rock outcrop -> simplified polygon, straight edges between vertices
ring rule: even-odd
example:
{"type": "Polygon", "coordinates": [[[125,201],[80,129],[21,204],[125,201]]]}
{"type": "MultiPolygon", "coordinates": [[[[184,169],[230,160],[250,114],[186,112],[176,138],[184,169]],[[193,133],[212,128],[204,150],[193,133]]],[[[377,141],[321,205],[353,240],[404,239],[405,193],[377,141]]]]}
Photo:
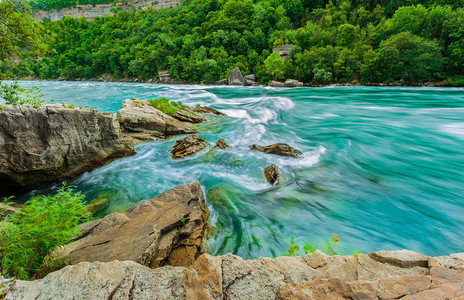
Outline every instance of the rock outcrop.
{"type": "Polygon", "coordinates": [[[187,157],[192,155],[198,152],[206,147],[209,143],[203,139],[198,137],[194,135],[189,135],[176,141],[176,142],[172,147],[171,154],[173,159],[179,159],[187,157]]]}
{"type": "Polygon", "coordinates": [[[215,147],[218,148],[224,149],[229,147],[228,145],[223,138],[221,138],[216,142],[215,147]]]}
{"type": "Polygon", "coordinates": [[[237,67],[233,69],[232,69],[229,75],[228,80],[228,84],[231,85],[245,85],[245,80],[241,73],[240,69],[237,67]]]}
{"type": "Polygon", "coordinates": [[[88,108],[79,108],[73,109],[65,108],[61,105],[45,105],[38,108],[30,106],[7,106],[0,110],[0,194],[16,193],[37,187],[43,184],[71,179],[85,172],[100,166],[116,158],[135,154],[132,140],[128,138],[122,138],[119,132],[119,124],[113,121],[113,115],[109,112],[101,112],[88,108]]]}
{"type": "Polygon", "coordinates": [[[303,154],[298,150],[292,147],[287,144],[281,143],[277,143],[270,145],[266,146],[262,146],[254,144],[249,146],[250,149],[255,151],[259,151],[265,153],[272,154],[289,157],[298,158],[303,154]]]}
{"type": "Polygon", "coordinates": [[[162,83],[171,83],[172,81],[172,79],[170,75],[169,71],[165,70],[161,70],[157,72],[159,73],[158,74],[159,80],[162,83]]]}
{"type": "Polygon", "coordinates": [[[456,254],[444,257],[426,257],[410,251],[402,250],[377,255],[335,256],[329,257],[318,251],[302,257],[293,257],[261,258],[254,260],[245,260],[231,254],[216,257],[205,254],[199,257],[191,267],[166,267],[151,269],[129,261],[98,262],[90,263],[86,262],[64,268],[49,275],[42,279],[31,282],[19,281],[9,283],[10,290],[6,293],[6,299],[179,299],[343,299],[459,299],[463,297],[462,287],[464,283],[464,254],[456,254]],[[376,258],[384,256],[390,257],[386,262],[376,258]]]}
{"type": "Polygon", "coordinates": [[[117,113],[118,120],[121,126],[123,133],[127,134],[137,139],[146,140],[150,139],[152,137],[164,138],[171,135],[191,133],[195,133],[196,131],[183,122],[172,117],[151,106],[147,100],[137,99],[126,99],[117,113]]]}
{"type": "Polygon", "coordinates": [[[213,114],[221,116],[225,116],[225,114],[217,110],[210,107],[204,106],[197,106],[199,107],[195,107],[194,110],[195,112],[205,114],[213,114]]]}
{"type": "Polygon", "coordinates": [[[295,45],[289,44],[284,44],[274,47],[272,50],[272,52],[279,52],[280,55],[283,60],[285,61],[291,53],[294,46],[295,45]]]}
{"type": "Polygon", "coordinates": [[[114,213],[107,216],[84,224],[80,226],[81,236],[62,250],[62,254],[74,264],[85,261],[90,262],[107,262],[115,260],[130,260],[152,268],[168,265],[175,266],[190,266],[198,256],[206,251],[206,240],[210,225],[208,224],[209,211],[205,203],[204,196],[200,183],[196,181],[188,185],[181,185],[165,192],[149,200],[145,200],[136,204],[123,213],[114,213]]]}
{"type": "Polygon", "coordinates": [[[267,181],[272,185],[277,181],[279,181],[279,180],[281,176],[279,171],[276,165],[274,164],[273,164],[265,168],[264,169],[264,174],[267,181]]]}

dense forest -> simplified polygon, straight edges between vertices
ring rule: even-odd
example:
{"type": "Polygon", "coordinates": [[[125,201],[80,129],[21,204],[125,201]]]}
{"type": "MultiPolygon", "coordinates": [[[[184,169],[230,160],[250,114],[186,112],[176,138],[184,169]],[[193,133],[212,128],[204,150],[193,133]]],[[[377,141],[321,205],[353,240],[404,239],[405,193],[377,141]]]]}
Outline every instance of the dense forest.
{"type": "Polygon", "coordinates": [[[462,84],[464,80],[464,1],[410,1],[406,0],[362,1],[257,0],[202,0],[187,0],[175,8],[141,10],[136,12],[119,12],[113,16],[97,18],[90,22],[66,17],[61,21],[40,23],[42,51],[24,49],[20,55],[1,65],[0,72],[16,78],[31,76],[46,79],[94,79],[106,73],[118,78],[156,79],[158,70],[168,70],[174,79],[207,83],[226,78],[231,69],[238,66],[244,74],[255,73],[261,83],[292,78],[308,83],[348,82],[357,81],[362,83],[446,81],[450,84],[462,84]],[[284,60],[272,48],[282,44],[294,44],[290,57],[284,60]]]}

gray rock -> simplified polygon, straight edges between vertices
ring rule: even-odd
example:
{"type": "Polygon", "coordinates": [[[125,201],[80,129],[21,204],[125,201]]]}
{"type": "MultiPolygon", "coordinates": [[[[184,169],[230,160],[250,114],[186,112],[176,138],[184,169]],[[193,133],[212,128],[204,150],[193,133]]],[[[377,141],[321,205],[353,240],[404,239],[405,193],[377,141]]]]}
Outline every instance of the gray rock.
{"type": "Polygon", "coordinates": [[[198,256],[206,251],[206,240],[210,226],[208,222],[209,211],[204,200],[204,196],[200,183],[196,181],[188,185],[181,185],[165,192],[149,200],[145,200],[136,204],[123,213],[113,213],[102,219],[95,220],[80,226],[81,236],[64,249],[58,252],[75,264],[83,261],[92,262],[98,261],[105,262],[116,260],[131,260],[152,268],[168,265],[175,266],[190,266],[198,256]]]}
{"type": "Polygon", "coordinates": [[[245,80],[241,73],[240,69],[237,67],[233,69],[232,70],[229,75],[228,80],[229,85],[245,85],[245,80]]]}
{"type": "Polygon", "coordinates": [[[220,80],[216,83],[219,85],[228,85],[228,79],[223,79],[221,80],[220,80]]]}
{"type": "Polygon", "coordinates": [[[279,52],[280,55],[283,60],[286,60],[288,56],[290,56],[291,53],[294,46],[295,45],[289,44],[284,44],[274,47],[272,50],[272,52],[279,52]]]}
{"type": "Polygon", "coordinates": [[[285,87],[302,87],[304,86],[303,82],[301,82],[297,80],[292,79],[288,79],[285,83],[285,87]]]}
{"type": "Polygon", "coordinates": [[[39,108],[35,108],[31,106],[8,106],[0,110],[0,194],[16,193],[38,187],[43,184],[72,179],[79,175],[102,165],[116,158],[135,154],[131,138],[123,138],[119,132],[119,124],[113,121],[112,112],[101,112],[88,108],[79,108],[73,109],[65,108],[61,105],[45,105],[39,108]]]}
{"type": "Polygon", "coordinates": [[[169,71],[165,70],[161,70],[157,72],[159,73],[158,74],[159,80],[162,83],[171,83],[172,81],[172,79],[170,75],[169,71]]]}
{"type": "Polygon", "coordinates": [[[244,79],[252,82],[256,82],[256,75],[252,74],[244,76],[244,79]]]}
{"type": "Polygon", "coordinates": [[[204,148],[210,143],[194,135],[189,135],[176,141],[172,148],[171,154],[173,159],[178,159],[187,157],[192,155],[198,152],[204,148]]]}
{"type": "Polygon", "coordinates": [[[135,139],[141,133],[150,135],[156,137],[164,138],[171,135],[191,133],[195,133],[196,131],[183,122],[172,117],[151,106],[147,100],[137,99],[126,99],[122,105],[120,110],[117,112],[118,120],[121,126],[123,133],[134,136],[135,139]]]}
{"type": "Polygon", "coordinates": [[[285,87],[285,84],[281,82],[276,81],[272,80],[274,81],[271,81],[269,85],[273,87],[285,87]]]}

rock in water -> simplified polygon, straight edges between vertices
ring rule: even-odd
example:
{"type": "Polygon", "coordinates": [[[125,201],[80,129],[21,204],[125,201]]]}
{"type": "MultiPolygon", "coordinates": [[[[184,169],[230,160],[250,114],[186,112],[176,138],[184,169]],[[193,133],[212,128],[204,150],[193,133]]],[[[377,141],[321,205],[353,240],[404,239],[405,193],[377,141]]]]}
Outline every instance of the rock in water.
{"type": "Polygon", "coordinates": [[[237,67],[230,72],[228,79],[229,85],[245,85],[245,80],[241,73],[240,69],[237,67]]]}
{"type": "Polygon", "coordinates": [[[30,106],[7,106],[0,110],[0,194],[16,193],[38,187],[43,184],[71,179],[85,172],[100,166],[116,158],[135,154],[133,143],[131,139],[121,137],[118,123],[113,121],[113,115],[109,112],[99,112],[95,109],[83,108],[69,109],[59,105],[45,105],[38,108],[30,106]]]}
{"type": "Polygon", "coordinates": [[[222,137],[221,139],[219,139],[216,143],[215,147],[219,148],[224,149],[230,146],[228,146],[228,145],[222,137]]]}
{"type": "Polygon", "coordinates": [[[165,137],[177,134],[196,133],[196,131],[183,122],[176,119],[166,114],[151,106],[147,100],[137,99],[126,99],[117,114],[119,122],[124,133],[137,138],[137,135],[144,134],[159,137],[165,137]]]}
{"type": "Polygon", "coordinates": [[[281,176],[277,167],[275,164],[272,164],[264,169],[264,174],[266,179],[269,183],[273,185],[277,180],[278,182],[281,176]]]}
{"type": "Polygon", "coordinates": [[[285,84],[281,82],[275,81],[271,81],[269,85],[273,87],[285,87],[285,84]]]}
{"type": "Polygon", "coordinates": [[[217,115],[225,115],[225,114],[217,110],[210,107],[204,106],[200,106],[197,108],[195,108],[196,113],[197,112],[206,114],[211,113],[217,115]]]}
{"type": "Polygon", "coordinates": [[[303,82],[301,82],[297,80],[291,79],[287,79],[289,80],[285,81],[285,87],[302,87],[304,86],[303,82]]]}
{"type": "Polygon", "coordinates": [[[194,135],[189,135],[176,141],[176,143],[171,147],[173,148],[171,152],[173,159],[177,159],[184,158],[188,156],[192,155],[198,152],[207,146],[208,142],[203,139],[198,137],[194,135]]]}
{"type": "Polygon", "coordinates": [[[102,219],[95,220],[80,226],[81,236],[64,249],[63,253],[66,259],[71,259],[74,264],[85,261],[92,262],[98,261],[105,262],[116,260],[131,260],[152,268],[168,265],[175,266],[190,266],[200,254],[206,252],[206,240],[210,226],[208,222],[209,212],[204,200],[204,196],[200,183],[196,181],[188,185],[181,185],[165,192],[149,200],[141,201],[130,208],[124,213],[113,213],[102,219]]]}
{"type": "Polygon", "coordinates": [[[252,150],[263,152],[265,153],[278,155],[283,156],[296,158],[300,158],[300,156],[303,153],[287,144],[281,143],[277,143],[272,145],[266,146],[262,146],[254,144],[248,147],[252,150]]]}

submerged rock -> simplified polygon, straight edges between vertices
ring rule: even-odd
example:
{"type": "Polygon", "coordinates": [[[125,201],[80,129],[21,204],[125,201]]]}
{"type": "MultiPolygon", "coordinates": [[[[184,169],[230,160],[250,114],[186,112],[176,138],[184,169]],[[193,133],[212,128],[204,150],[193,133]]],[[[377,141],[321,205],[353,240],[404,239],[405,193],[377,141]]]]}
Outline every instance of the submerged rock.
{"type": "Polygon", "coordinates": [[[252,150],[263,152],[265,153],[278,155],[283,156],[296,158],[300,158],[300,156],[303,153],[287,144],[281,143],[277,143],[270,145],[266,146],[262,146],[254,144],[248,147],[252,150]]]}
{"type": "Polygon", "coordinates": [[[245,85],[245,80],[241,73],[240,69],[237,67],[233,69],[232,70],[229,75],[228,80],[229,85],[245,85]]]}
{"type": "Polygon", "coordinates": [[[121,109],[117,113],[118,120],[124,133],[130,135],[134,135],[135,138],[142,133],[144,136],[151,135],[149,136],[164,138],[168,136],[177,134],[196,133],[196,131],[183,122],[172,117],[151,106],[147,100],[137,99],[128,99],[123,102],[121,109]]]}
{"type": "Polygon", "coordinates": [[[188,185],[181,185],[165,192],[149,200],[141,201],[130,208],[124,213],[113,213],[101,219],[95,220],[80,226],[81,235],[61,252],[67,259],[71,259],[73,264],[85,261],[90,262],[107,262],[115,260],[131,260],[152,268],[168,265],[175,266],[190,266],[198,256],[206,251],[206,240],[210,226],[208,222],[209,211],[204,200],[204,196],[200,183],[196,181],[188,185]]]}
{"type": "MultiPolygon", "coordinates": [[[[353,256],[328,256],[319,251],[300,257],[281,257],[246,260],[231,254],[220,256],[202,255],[189,267],[166,267],[151,269],[130,261],[97,262],[93,263],[85,262],[63,268],[37,281],[14,281],[9,283],[9,290],[5,294],[6,299],[188,299],[276,299],[283,300],[296,299],[457,299],[463,296],[461,288],[464,283],[464,262],[461,258],[463,254],[440,257],[426,257],[428,262],[427,266],[400,267],[396,264],[378,261],[365,254],[353,256]]],[[[390,255],[403,262],[402,251],[391,251],[390,255]]],[[[402,265],[408,265],[408,259],[402,265]]]]}
{"type": "Polygon", "coordinates": [[[184,158],[188,156],[192,155],[198,152],[207,146],[209,143],[203,139],[198,137],[194,135],[189,135],[176,141],[176,142],[172,147],[171,154],[173,159],[177,159],[184,158]]]}
{"type": "Polygon", "coordinates": [[[65,108],[61,105],[45,105],[38,108],[30,106],[7,106],[0,110],[0,194],[16,193],[32,189],[44,184],[54,182],[72,179],[84,173],[102,165],[116,158],[135,154],[132,139],[121,137],[119,130],[119,124],[113,121],[113,115],[109,112],[99,112],[95,109],[85,108],[65,108]]]}
{"type": "Polygon", "coordinates": [[[277,181],[279,181],[279,180],[281,176],[279,171],[276,165],[274,164],[273,164],[265,168],[264,169],[264,174],[267,181],[272,185],[277,181]]]}
{"type": "Polygon", "coordinates": [[[228,146],[228,145],[222,137],[221,139],[220,139],[216,142],[215,147],[219,148],[224,149],[230,146],[228,146]]]}

